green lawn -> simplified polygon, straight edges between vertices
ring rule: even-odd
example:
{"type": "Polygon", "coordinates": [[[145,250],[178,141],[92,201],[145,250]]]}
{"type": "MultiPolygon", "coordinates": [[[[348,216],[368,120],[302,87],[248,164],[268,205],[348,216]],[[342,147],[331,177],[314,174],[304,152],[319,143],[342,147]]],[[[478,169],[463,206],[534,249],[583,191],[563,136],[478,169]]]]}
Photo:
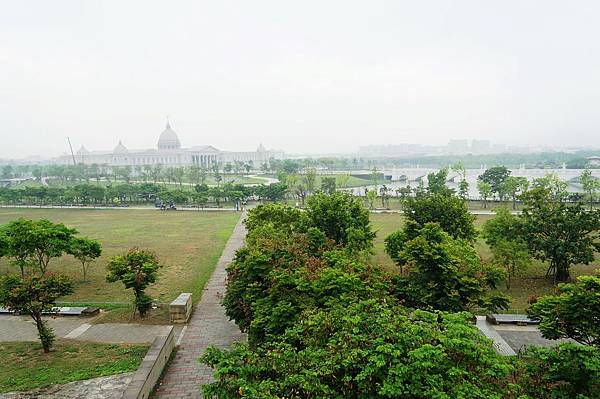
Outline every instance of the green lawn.
{"type": "MultiPolygon", "coordinates": [[[[103,247],[103,254],[95,264],[91,265],[88,275],[88,282],[83,282],[79,263],[70,256],[52,260],[48,269],[70,275],[76,282],[76,292],[62,300],[80,303],[113,302],[129,302],[132,297],[130,290],[124,290],[122,283],[107,283],[105,279],[107,262],[112,256],[126,252],[130,247],[138,247],[152,250],[156,253],[164,267],[160,270],[158,282],[148,289],[148,293],[159,302],[168,303],[182,292],[193,292],[194,303],[198,301],[205,283],[211,274],[227,240],[240,216],[239,213],[226,211],[202,212],[189,211],[181,212],[163,212],[155,210],[91,210],[69,209],[13,209],[5,208],[0,210],[0,224],[22,217],[33,219],[47,218],[55,222],[59,222],[79,230],[81,235],[99,240],[103,247]]],[[[18,270],[5,259],[0,257],[0,273],[14,272],[18,270]]]]}
{"type": "MultiPolygon", "coordinates": [[[[510,291],[503,283],[497,290],[511,296],[511,311],[523,313],[528,306],[528,299],[532,296],[540,296],[554,293],[553,281],[545,278],[547,264],[534,260],[530,268],[514,279],[510,291]]],[[[377,233],[375,244],[375,253],[372,258],[374,262],[380,265],[386,270],[395,273],[398,269],[390,257],[385,253],[384,240],[389,234],[401,228],[403,215],[390,213],[388,214],[371,214],[370,218],[374,229],[377,233]]],[[[571,274],[573,278],[580,275],[592,274],[596,269],[600,268],[600,255],[595,262],[589,265],[576,265],[572,267],[571,274]]],[[[475,243],[475,247],[482,259],[487,260],[491,256],[489,247],[480,236],[475,243]]],[[[494,216],[484,215],[478,215],[475,221],[475,225],[479,229],[484,222],[494,216]]]]}
{"type": "Polygon", "coordinates": [[[147,346],[139,345],[104,344],[66,340],[57,340],[51,352],[47,354],[43,352],[39,343],[27,342],[0,342],[0,392],[23,391],[46,387],[52,385],[133,371],[137,369],[147,351],[147,346]]]}

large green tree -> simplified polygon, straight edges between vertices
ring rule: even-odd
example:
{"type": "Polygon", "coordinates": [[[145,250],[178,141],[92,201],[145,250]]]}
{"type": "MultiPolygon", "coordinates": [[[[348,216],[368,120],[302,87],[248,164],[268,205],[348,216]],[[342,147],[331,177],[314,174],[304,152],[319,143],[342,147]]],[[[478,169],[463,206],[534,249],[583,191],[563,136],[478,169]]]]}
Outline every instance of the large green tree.
{"type": "Polygon", "coordinates": [[[11,222],[1,228],[3,237],[4,246],[4,250],[0,251],[7,257],[11,258],[20,269],[23,277],[27,267],[36,267],[42,275],[47,272],[50,260],[61,256],[69,250],[70,243],[77,231],[62,224],[57,224],[45,219],[39,220],[30,220],[22,218],[11,222]]]}
{"type": "Polygon", "coordinates": [[[545,338],[552,339],[569,338],[581,344],[594,346],[600,351],[600,275],[594,276],[580,276],[575,283],[567,283],[559,284],[557,295],[542,297],[528,309],[529,316],[540,320],[539,328],[545,338]]]}
{"type": "Polygon", "coordinates": [[[215,382],[202,388],[206,397],[260,399],[285,398],[296,399],[307,398],[338,399],[397,398],[414,399],[431,398],[498,399],[506,397],[509,390],[506,382],[512,370],[507,360],[497,354],[488,340],[468,321],[471,316],[467,314],[448,314],[435,312],[413,311],[387,302],[371,299],[348,305],[338,304],[329,309],[307,310],[295,326],[286,330],[276,341],[269,341],[253,349],[244,344],[237,344],[229,352],[210,347],[202,359],[215,369],[215,382]]]}
{"type": "Polygon", "coordinates": [[[414,238],[406,242],[398,255],[409,268],[408,276],[397,278],[396,295],[409,306],[455,312],[480,308],[485,308],[490,310],[507,309],[509,300],[501,294],[494,295],[490,292],[504,276],[503,270],[491,265],[482,263],[474,248],[464,240],[454,238],[447,233],[436,223],[427,223],[414,238]]]}
{"type": "Polygon", "coordinates": [[[501,195],[502,191],[502,186],[507,178],[509,177],[511,172],[504,166],[495,166],[485,170],[483,174],[478,177],[478,180],[489,184],[491,188],[492,193],[497,195],[501,195]]]}
{"type": "Polygon", "coordinates": [[[524,270],[531,264],[531,257],[527,243],[523,236],[523,224],[520,218],[511,214],[504,206],[496,210],[496,216],[485,223],[483,227],[483,235],[493,254],[493,262],[498,265],[506,269],[507,274],[506,285],[510,290],[512,278],[516,276],[517,272],[524,270]]]}
{"type": "Polygon", "coordinates": [[[330,195],[323,193],[318,193],[312,196],[308,199],[306,212],[309,226],[314,227],[324,232],[327,237],[336,243],[358,251],[369,250],[372,248],[375,235],[371,228],[368,210],[363,205],[359,199],[348,194],[349,193],[336,192],[330,195]]]}
{"type": "Polygon", "coordinates": [[[579,203],[573,203],[567,202],[563,184],[550,178],[534,182],[534,188],[521,196],[524,206],[522,216],[525,239],[533,256],[537,259],[550,262],[547,276],[552,276],[558,281],[565,281],[569,278],[571,265],[581,263],[588,264],[593,261],[595,252],[600,250],[600,210],[588,211],[579,203]]]}
{"type": "Polygon", "coordinates": [[[463,239],[470,242],[474,241],[477,235],[474,225],[475,216],[470,213],[465,202],[454,195],[446,194],[422,194],[415,197],[408,197],[404,204],[404,214],[408,221],[407,228],[408,238],[412,238],[415,231],[425,226],[425,224],[432,222],[438,223],[443,230],[455,238],[463,239]]]}

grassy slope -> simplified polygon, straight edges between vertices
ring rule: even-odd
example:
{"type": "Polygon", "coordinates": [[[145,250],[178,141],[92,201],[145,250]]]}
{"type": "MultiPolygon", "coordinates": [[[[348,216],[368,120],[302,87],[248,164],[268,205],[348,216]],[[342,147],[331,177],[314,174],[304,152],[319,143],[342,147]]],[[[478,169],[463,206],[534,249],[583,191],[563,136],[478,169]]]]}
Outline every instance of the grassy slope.
{"type": "MultiPolygon", "coordinates": [[[[505,285],[498,286],[498,291],[506,293],[512,298],[511,305],[511,311],[524,312],[528,305],[527,301],[530,296],[535,295],[539,296],[554,293],[554,287],[551,280],[544,278],[547,266],[546,264],[534,260],[532,266],[521,275],[514,279],[513,284],[510,290],[506,289],[505,285]]],[[[384,250],[384,240],[387,235],[399,229],[402,225],[402,216],[398,214],[371,214],[371,221],[374,229],[378,231],[375,243],[375,253],[373,257],[374,262],[383,266],[385,270],[395,272],[397,269],[394,263],[384,250]]],[[[600,259],[589,265],[576,265],[572,267],[571,272],[573,277],[593,273],[595,269],[600,268],[600,259]]],[[[475,248],[483,259],[487,259],[491,256],[489,248],[480,236],[475,244],[475,248]]],[[[487,220],[492,216],[478,215],[475,222],[477,229],[487,220]]]]}
{"type": "Polygon", "coordinates": [[[127,372],[136,370],[147,351],[147,347],[142,345],[129,345],[103,344],[65,340],[57,340],[50,354],[44,354],[39,343],[27,342],[0,342],[0,392],[19,391],[35,389],[55,384],[62,384],[74,381],[127,372]]]}
{"type": "MultiPolygon", "coordinates": [[[[95,264],[91,265],[87,283],[82,282],[80,264],[69,256],[51,260],[50,270],[63,272],[73,277],[76,281],[76,292],[64,300],[79,302],[127,302],[131,300],[131,292],[124,289],[122,283],[107,283],[105,279],[107,262],[112,256],[126,252],[128,248],[136,246],[149,249],[155,252],[164,266],[160,272],[158,282],[148,289],[149,294],[161,302],[169,302],[182,292],[192,292],[195,303],[199,299],[203,286],[212,272],[227,240],[240,216],[233,212],[171,212],[128,210],[26,209],[0,209],[0,225],[19,217],[36,219],[45,218],[79,229],[81,235],[100,240],[103,246],[103,255],[95,264]]],[[[0,273],[17,270],[5,259],[0,259],[0,273]]]]}

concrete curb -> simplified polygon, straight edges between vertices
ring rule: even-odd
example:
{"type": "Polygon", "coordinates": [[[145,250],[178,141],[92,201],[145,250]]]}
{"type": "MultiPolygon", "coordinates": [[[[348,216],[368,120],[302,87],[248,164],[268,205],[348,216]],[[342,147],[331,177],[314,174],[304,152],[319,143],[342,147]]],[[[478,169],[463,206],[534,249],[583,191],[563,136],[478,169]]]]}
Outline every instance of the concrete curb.
{"type": "Polygon", "coordinates": [[[160,377],[164,368],[168,361],[175,346],[174,330],[173,326],[169,326],[166,332],[156,337],[147,353],[124,393],[122,399],[148,399],[153,389],[160,377]]]}

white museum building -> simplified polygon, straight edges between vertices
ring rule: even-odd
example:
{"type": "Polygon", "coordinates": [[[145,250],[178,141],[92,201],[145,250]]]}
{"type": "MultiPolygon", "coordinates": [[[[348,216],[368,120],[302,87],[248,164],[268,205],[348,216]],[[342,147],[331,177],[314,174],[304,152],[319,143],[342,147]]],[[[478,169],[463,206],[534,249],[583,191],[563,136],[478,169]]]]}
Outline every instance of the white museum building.
{"type": "MultiPolygon", "coordinates": [[[[167,121],[166,127],[159,137],[156,149],[129,149],[120,141],[112,151],[89,151],[83,146],[74,154],[75,162],[83,164],[93,164],[113,166],[133,166],[148,165],[185,166],[195,165],[208,168],[216,163],[221,164],[240,162],[252,163],[256,168],[272,159],[284,159],[284,151],[267,150],[261,143],[256,151],[240,152],[222,151],[210,145],[195,146],[188,148],[182,148],[181,143],[176,133],[167,121]]],[[[73,164],[73,155],[64,154],[54,160],[60,164],[73,164]]]]}

